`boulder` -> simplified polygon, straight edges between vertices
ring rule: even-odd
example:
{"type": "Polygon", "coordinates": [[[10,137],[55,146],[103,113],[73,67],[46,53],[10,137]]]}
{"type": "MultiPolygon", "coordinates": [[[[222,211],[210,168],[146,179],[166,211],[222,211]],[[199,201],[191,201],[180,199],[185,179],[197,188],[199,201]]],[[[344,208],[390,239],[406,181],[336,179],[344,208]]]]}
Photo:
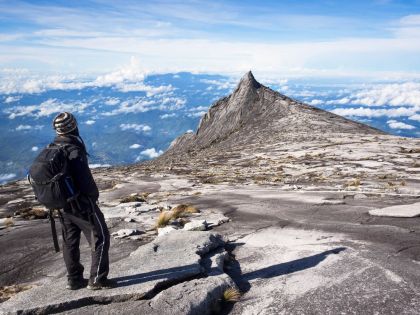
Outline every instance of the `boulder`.
{"type": "Polygon", "coordinates": [[[172,232],[177,230],[177,228],[171,225],[172,226],[167,226],[162,228],[158,228],[158,236],[163,236],[168,234],[172,232]]]}
{"type": "Polygon", "coordinates": [[[211,214],[205,215],[206,220],[207,224],[207,227],[211,227],[218,226],[222,224],[230,221],[230,218],[227,217],[222,214],[218,213],[213,213],[211,214]]]}
{"type": "Polygon", "coordinates": [[[117,282],[117,287],[110,290],[101,290],[93,291],[84,289],[71,291],[63,289],[67,280],[65,276],[59,275],[46,278],[31,289],[20,293],[0,304],[0,314],[40,314],[64,312],[70,314],[114,313],[129,314],[208,314],[214,304],[219,301],[224,289],[234,284],[226,274],[220,274],[201,278],[206,275],[206,270],[203,265],[203,256],[211,258],[213,252],[224,245],[222,237],[218,234],[206,232],[195,232],[175,231],[166,237],[156,239],[152,242],[141,246],[127,257],[111,264],[109,277],[117,282]],[[177,307],[168,307],[172,302],[177,302],[177,307]],[[200,279],[192,280],[195,276],[200,279]]]}
{"type": "Polygon", "coordinates": [[[205,231],[207,228],[207,224],[206,220],[192,220],[192,221],[185,224],[183,229],[187,231],[205,231]]]}
{"type": "Polygon", "coordinates": [[[369,197],[368,196],[364,194],[360,193],[355,194],[353,197],[355,200],[365,199],[369,197]]]}
{"type": "Polygon", "coordinates": [[[379,209],[375,209],[369,210],[369,214],[373,216],[399,217],[405,217],[407,218],[416,217],[420,216],[420,202],[416,202],[418,203],[403,205],[399,205],[387,207],[379,209]]]}

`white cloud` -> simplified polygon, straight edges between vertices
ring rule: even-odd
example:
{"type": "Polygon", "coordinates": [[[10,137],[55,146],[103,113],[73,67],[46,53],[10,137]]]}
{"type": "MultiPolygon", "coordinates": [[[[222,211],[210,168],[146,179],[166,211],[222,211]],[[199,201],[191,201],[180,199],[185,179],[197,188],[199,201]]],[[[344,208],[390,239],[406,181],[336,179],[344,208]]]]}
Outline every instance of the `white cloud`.
{"type": "Polygon", "coordinates": [[[388,124],[390,128],[395,129],[400,129],[411,130],[416,128],[416,127],[405,123],[394,120],[388,120],[387,123],[388,124]]]}
{"type": "Polygon", "coordinates": [[[34,145],[31,149],[31,151],[35,152],[39,150],[39,147],[35,146],[34,145]]]}
{"type": "Polygon", "coordinates": [[[9,118],[13,119],[20,116],[31,116],[38,117],[49,116],[52,114],[65,111],[72,112],[82,113],[88,107],[93,103],[78,102],[74,102],[66,104],[56,99],[48,99],[39,105],[17,106],[4,110],[5,113],[9,114],[9,118]]]}
{"type": "Polygon", "coordinates": [[[327,101],[326,104],[338,104],[342,105],[347,104],[373,106],[384,106],[388,105],[393,106],[415,106],[420,107],[420,83],[416,82],[403,82],[405,83],[383,84],[376,84],[364,89],[354,91],[349,95],[340,99],[327,101]]]}
{"type": "Polygon", "coordinates": [[[191,108],[188,110],[193,112],[196,111],[207,111],[209,107],[210,106],[198,106],[196,107],[191,108]]]}
{"type": "Polygon", "coordinates": [[[109,112],[104,113],[105,116],[110,116],[120,114],[132,113],[147,112],[152,110],[169,111],[174,111],[182,108],[185,106],[186,100],[183,98],[177,97],[173,97],[165,96],[165,94],[155,95],[152,99],[147,99],[143,97],[138,97],[133,99],[129,99],[124,101],[119,104],[117,108],[109,112]]]}
{"type": "Polygon", "coordinates": [[[111,98],[107,99],[104,103],[106,105],[112,106],[116,105],[120,103],[120,100],[117,98],[111,98]]]}
{"type": "Polygon", "coordinates": [[[362,104],[370,106],[385,106],[383,105],[400,106],[404,105],[407,106],[420,106],[420,83],[412,82],[407,82],[405,83],[400,83],[380,85],[373,87],[363,91],[358,92],[355,97],[352,101],[353,104],[362,104]]]}
{"type": "Polygon", "coordinates": [[[163,99],[162,97],[160,109],[163,110],[175,110],[180,109],[185,106],[186,101],[185,99],[177,97],[164,97],[163,99]]]}
{"type": "Polygon", "coordinates": [[[307,103],[310,105],[316,106],[325,103],[321,100],[317,99],[314,99],[309,102],[307,103]]]}
{"type": "MultiPolygon", "coordinates": [[[[148,72],[140,67],[140,64],[137,58],[131,57],[129,65],[125,65],[114,71],[98,76],[94,80],[90,77],[73,75],[46,75],[34,74],[28,71],[22,70],[4,70],[0,71],[0,93],[4,94],[25,93],[31,94],[44,92],[50,90],[78,90],[90,87],[113,87],[122,92],[145,92],[148,97],[163,93],[167,93],[175,90],[171,85],[153,86],[148,85],[143,82],[148,72]]],[[[114,105],[118,104],[118,98],[111,98],[104,103],[107,105],[114,105]]]]}
{"type": "Polygon", "coordinates": [[[89,164],[89,167],[93,169],[94,168],[105,167],[109,167],[112,165],[108,164],[103,164],[95,163],[97,164],[93,163],[95,164],[89,164]]]}
{"type": "Polygon", "coordinates": [[[201,117],[208,112],[204,111],[199,111],[201,112],[196,112],[187,114],[188,117],[201,117]]]}
{"type": "Polygon", "coordinates": [[[147,132],[151,131],[151,127],[147,125],[141,124],[120,124],[121,131],[122,130],[124,131],[129,130],[133,130],[137,132],[147,132]]]}
{"type": "Polygon", "coordinates": [[[4,103],[6,103],[6,104],[18,101],[23,97],[20,96],[9,96],[4,99],[4,103]]]}
{"type": "Polygon", "coordinates": [[[45,126],[41,125],[33,125],[35,126],[27,125],[19,125],[14,129],[17,131],[26,131],[34,129],[36,130],[40,130],[45,126]]]}
{"type": "MultiPolygon", "coordinates": [[[[124,36],[106,37],[86,38],[51,38],[44,43],[51,47],[60,47],[64,50],[76,47],[81,51],[97,51],[100,57],[100,51],[118,54],[122,59],[122,55],[142,53],[142,62],[155,72],[192,71],[223,73],[242,73],[250,69],[257,69],[261,72],[272,73],[282,73],[286,76],[312,77],[339,76],[355,76],[384,77],[384,74],[403,77],[410,72],[395,73],[386,70],[386,64],[394,64],[399,61],[408,66],[410,58],[406,60],[402,59],[404,55],[415,56],[420,52],[420,44],[418,40],[418,36],[410,38],[405,37],[371,38],[366,37],[323,40],[284,41],[268,43],[255,38],[251,41],[236,39],[215,40],[202,36],[198,38],[162,38],[156,39],[132,36],[124,36]],[[380,70],[373,66],[375,60],[384,65],[380,70]],[[314,67],[307,69],[309,63],[314,67]]],[[[41,47],[27,47],[21,58],[30,51],[41,58],[51,57],[52,52],[47,52],[41,47]]],[[[104,77],[97,84],[103,84],[116,81],[121,74],[114,75],[108,78],[104,77]]],[[[415,77],[419,77],[419,73],[414,73],[415,77]]]]}
{"type": "Polygon", "coordinates": [[[153,96],[160,93],[170,92],[174,89],[171,85],[154,87],[155,86],[150,86],[146,85],[143,83],[126,83],[126,84],[119,86],[119,90],[123,92],[146,92],[146,96],[149,97],[153,96]]]}
{"type": "Polygon", "coordinates": [[[140,82],[144,80],[145,76],[145,70],[141,66],[139,60],[133,56],[130,59],[130,63],[113,72],[104,75],[98,76],[94,82],[94,86],[110,86],[128,81],[133,82],[140,82]]]}
{"type": "Polygon", "coordinates": [[[336,114],[344,116],[351,116],[374,117],[379,117],[384,116],[389,117],[393,117],[410,116],[415,114],[416,110],[413,108],[402,107],[386,109],[375,109],[363,107],[357,108],[337,108],[331,111],[336,114]]]}
{"type": "Polygon", "coordinates": [[[212,85],[207,88],[207,90],[212,90],[214,86],[217,90],[222,90],[227,89],[229,90],[234,88],[237,84],[236,80],[232,80],[228,81],[224,80],[204,79],[201,79],[200,82],[212,85]]]}
{"type": "Polygon", "coordinates": [[[89,120],[85,121],[86,126],[87,125],[91,125],[95,124],[96,121],[94,120],[89,120]]]}
{"type": "MultiPolygon", "coordinates": [[[[163,152],[162,150],[156,151],[156,149],[154,148],[148,148],[150,149],[143,150],[140,154],[140,155],[148,157],[149,158],[155,158],[163,154],[163,152]]],[[[138,161],[142,158],[140,156],[135,160],[138,161]]]]}
{"type": "Polygon", "coordinates": [[[6,174],[0,174],[0,183],[3,183],[15,178],[16,176],[17,175],[13,173],[10,173],[6,174]]]}
{"type": "Polygon", "coordinates": [[[143,146],[139,144],[132,144],[132,146],[131,144],[129,148],[132,149],[137,149],[143,146]]]}
{"type": "Polygon", "coordinates": [[[413,115],[409,117],[408,118],[408,119],[418,121],[420,122],[420,114],[417,114],[413,115]]]}
{"type": "Polygon", "coordinates": [[[178,116],[174,113],[170,113],[172,114],[166,114],[160,115],[160,119],[165,119],[174,117],[178,116]]]}

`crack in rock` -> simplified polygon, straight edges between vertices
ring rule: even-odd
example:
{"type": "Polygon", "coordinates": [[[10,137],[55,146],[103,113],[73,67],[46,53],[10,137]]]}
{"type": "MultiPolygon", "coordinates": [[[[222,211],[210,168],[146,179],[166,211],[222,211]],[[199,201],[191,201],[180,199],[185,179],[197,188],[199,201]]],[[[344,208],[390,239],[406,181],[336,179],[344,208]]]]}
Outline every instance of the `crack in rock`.
{"type": "MultiPolygon", "coordinates": [[[[215,233],[194,231],[195,232],[175,231],[168,236],[159,238],[151,243],[141,246],[126,258],[111,265],[110,278],[117,280],[118,287],[108,290],[92,291],[85,289],[70,291],[64,290],[66,278],[53,279],[43,285],[17,295],[0,305],[0,314],[41,314],[79,309],[95,304],[106,304],[108,309],[112,303],[118,303],[137,300],[154,299],[162,300],[163,295],[168,296],[165,292],[186,283],[198,281],[203,287],[210,277],[200,279],[206,275],[211,275],[202,264],[203,257],[225,244],[221,236],[215,233]],[[154,250],[158,247],[159,251],[154,250]]],[[[217,280],[223,284],[229,280],[217,280]]],[[[217,264],[210,263],[211,268],[217,264]]]]}

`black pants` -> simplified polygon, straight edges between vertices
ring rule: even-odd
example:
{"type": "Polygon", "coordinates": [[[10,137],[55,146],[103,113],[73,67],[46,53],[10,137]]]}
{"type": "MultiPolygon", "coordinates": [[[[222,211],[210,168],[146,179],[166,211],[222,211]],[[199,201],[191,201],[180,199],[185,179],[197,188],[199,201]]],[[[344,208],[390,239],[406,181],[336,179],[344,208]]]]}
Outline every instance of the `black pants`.
{"type": "Polygon", "coordinates": [[[100,282],[106,279],[109,271],[109,261],[108,254],[110,242],[109,232],[102,213],[96,204],[91,204],[94,209],[90,220],[87,215],[76,215],[62,211],[61,219],[63,242],[63,254],[68,274],[68,279],[77,279],[83,277],[84,268],[80,261],[80,251],[79,247],[81,234],[82,231],[88,241],[91,248],[91,260],[90,281],[94,283],[100,282]]]}

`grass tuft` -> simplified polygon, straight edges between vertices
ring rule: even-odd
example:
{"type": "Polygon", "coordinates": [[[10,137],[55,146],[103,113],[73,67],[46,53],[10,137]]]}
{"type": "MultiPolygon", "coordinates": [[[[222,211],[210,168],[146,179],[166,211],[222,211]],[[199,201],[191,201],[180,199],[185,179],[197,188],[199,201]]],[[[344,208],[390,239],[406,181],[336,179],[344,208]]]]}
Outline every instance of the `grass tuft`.
{"type": "Polygon", "coordinates": [[[9,217],[10,218],[6,218],[4,222],[4,224],[7,228],[8,227],[14,226],[14,223],[13,218],[9,217]]]}
{"type": "Polygon", "coordinates": [[[13,285],[11,286],[1,286],[0,289],[0,303],[1,303],[9,299],[13,296],[20,292],[30,289],[32,287],[29,285],[13,285]]]}
{"type": "Polygon", "coordinates": [[[145,193],[137,194],[139,193],[132,194],[128,196],[124,197],[120,200],[120,203],[138,202],[146,202],[146,200],[147,196],[151,193],[146,192],[145,193]]]}
{"type": "Polygon", "coordinates": [[[41,207],[31,207],[23,209],[22,209],[16,212],[24,219],[30,220],[39,219],[44,219],[48,217],[48,212],[45,208],[41,207]]]}
{"type": "Polygon", "coordinates": [[[227,302],[237,302],[240,300],[241,296],[241,294],[238,289],[233,287],[228,287],[223,293],[223,300],[227,302]]]}
{"type": "Polygon", "coordinates": [[[198,213],[200,212],[195,206],[183,204],[179,204],[181,205],[178,205],[172,209],[172,216],[174,219],[179,218],[191,213],[198,213]]]}
{"type": "Polygon", "coordinates": [[[350,180],[347,184],[348,187],[352,187],[351,186],[355,187],[359,187],[361,183],[360,178],[355,178],[351,180],[350,180]]]}
{"type": "Polygon", "coordinates": [[[169,222],[173,217],[173,215],[171,212],[167,211],[164,211],[159,214],[159,215],[156,222],[156,226],[157,228],[161,228],[167,226],[169,222]]]}

